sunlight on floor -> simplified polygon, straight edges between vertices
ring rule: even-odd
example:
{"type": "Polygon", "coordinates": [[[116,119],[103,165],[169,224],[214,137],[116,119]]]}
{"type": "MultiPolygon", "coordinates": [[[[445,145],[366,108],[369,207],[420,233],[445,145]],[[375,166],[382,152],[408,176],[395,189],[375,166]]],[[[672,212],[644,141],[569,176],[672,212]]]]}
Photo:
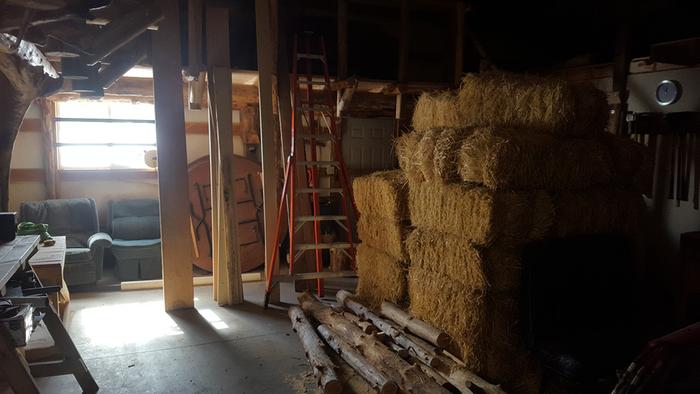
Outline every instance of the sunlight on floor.
{"type": "Polygon", "coordinates": [[[115,346],[144,343],[163,336],[169,336],[182,335],[183,333],[174,320],[164,311],[163,302],[159,301],[132,303],[95,307],[83,309],[79,320],[89,341],[94,345],[115,346]]]}
{"type": "Polygon", "coordinates": [[[197,310],[200,314],[206,321],[210,323],[210,325],[216,329],[222,329],[229,328],[229,325],[224,322],[213,310],[209,309],[197,310]]]}

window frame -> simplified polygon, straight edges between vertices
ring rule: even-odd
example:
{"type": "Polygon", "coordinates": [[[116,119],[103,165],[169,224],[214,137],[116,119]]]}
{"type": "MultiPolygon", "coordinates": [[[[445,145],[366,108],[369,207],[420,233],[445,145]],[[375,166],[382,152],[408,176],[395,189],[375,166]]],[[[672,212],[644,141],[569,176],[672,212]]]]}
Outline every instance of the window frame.
{"type": "MultiPolygon", "coordinates": [[[[98,147],[143,146],[152,146],[154,150],[157,150],[157,141],[151,144],[147,143],[72,143],[59,142],[59,122],[66,122],[103,123],[140,124],[153,124],[155,127],[155,119],[127,119],[105,118],[86,118],[66,117],[58,116],[58,107],[61,103],[73,101],[74,100],[54,100],[53,133],[54,135],[53,148],[56,159],[56,168],[60,173],[69,174],[100,174],[105,175],[114,174],[112,175],[139,173],[157,173],[156,168],[124,168],[102,167],[85,167],[81,168],[71,167],[64,167],[61,162],[61,156],[59,152],[59,147],[72,146],[78,146],[87,147],[94,146],[98,147]]],[[[127,100],[116,100],[102,99],[104,103],[115,102],[124,102],[127,100]]]]}

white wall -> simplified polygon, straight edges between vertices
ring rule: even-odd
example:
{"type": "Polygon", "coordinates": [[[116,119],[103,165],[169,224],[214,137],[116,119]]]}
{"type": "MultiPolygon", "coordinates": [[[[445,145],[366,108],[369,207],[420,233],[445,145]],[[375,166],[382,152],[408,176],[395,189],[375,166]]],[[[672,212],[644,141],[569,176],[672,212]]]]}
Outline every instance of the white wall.
{"type": "MultiPolygon", "coordinates": [[[[157,180],[144,179],[80,180],[61,181],[58,176],[57,188],[58,198],[95,197],[100,213],[101,219],[106,217],[108,202],[113,199],[136,198],[158,198],[157,180]]],[[[43,148],[43,138],[39,129],[34,131],[21,131],[16,139],[11,166],[12,169],[44,169],[43,148]]],[[[9,204],[11,210],[18,210],[21,202],[28,201],[42,200],[47,198],[47,193],[43,179],[29,181],[11,182],[10,189],[9,204]]],[[[209,154],[209,140],[207,134],[196,134],[188,133],[186,137],[187,151],[187,159],[189,163],[209,154]]],[[[185,110],[186,122],[207,123],[208,117],[206,110],[198,111],[185,110]]],[[[245,155],[245,146],[240,136],[234,136],[234,154],[245,155]]],[[[31,119],[39,119],[41,115],[37,106],[33,104],[25,117],[31,119]]],[[[234,120],[239,119],[238,111],[234,111],[234,120]]]]}

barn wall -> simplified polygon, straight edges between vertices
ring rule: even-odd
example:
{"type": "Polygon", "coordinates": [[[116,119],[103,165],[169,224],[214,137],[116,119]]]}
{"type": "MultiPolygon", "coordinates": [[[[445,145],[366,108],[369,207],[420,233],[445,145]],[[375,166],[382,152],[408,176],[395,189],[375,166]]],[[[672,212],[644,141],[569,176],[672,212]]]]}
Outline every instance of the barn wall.
{"type": "MultiPolygon", "coordinates": [[[[14,147],[11,168],[13,172],[10,187],[10,210],[18,211],[21,202],[47,199],[45,182],[45,167],[42,153],[43,139],[40,127],[41,112],[36,104],[30,107],[14,147]]],[[[106,223],[109,201],[116,199],[143,198],[158,198],[158,190],[156,176],[147,177],[122,174],[76,179],[65,171],[59,171],[57,178],[57,188],[58,198],[94,197],[97,202],[101,223],[106,223]]],[[[186,136],[188,164],[209,154],[209,139],[206,133],[208,116],[206,110],[193,111],[186,108],[184,116],[189,129],[186,136]]],[[[241,136],[234,134],[234,154],[246,156],[246,146],[241,136]]],[[[234,128],[240,124],[241,113],[246,111],[234,110],[234,128]]],[[[250,116],[251,112],[244,115],[250,116]]]]}

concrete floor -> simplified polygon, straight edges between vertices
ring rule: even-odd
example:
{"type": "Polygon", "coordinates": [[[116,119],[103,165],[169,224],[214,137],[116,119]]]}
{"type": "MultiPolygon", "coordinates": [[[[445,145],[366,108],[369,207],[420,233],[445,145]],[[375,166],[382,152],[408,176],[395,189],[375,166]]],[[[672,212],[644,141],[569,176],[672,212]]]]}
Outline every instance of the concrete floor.
{"type": "MultiPolygon", "coordinates": [[[[313,392],[317,389],[298,339],[292,330],[285,309],[262,309],[263,282],[245,283],[246,304],[236,307],[219,307],[212,299],[210,286],[195,287],[195,309],[168,314],[163,311],[162,290],[148,290],[121,292],[73,293],[68,315],[63,319],[102,393],[277,393],[313,392]]],[[[72,376],[36,379],[43,393],[77,393],[81,390],[72,376]]],[[[283,301],[293,302],[294,296],[290,286],[283,285],[283,301]]]]}

